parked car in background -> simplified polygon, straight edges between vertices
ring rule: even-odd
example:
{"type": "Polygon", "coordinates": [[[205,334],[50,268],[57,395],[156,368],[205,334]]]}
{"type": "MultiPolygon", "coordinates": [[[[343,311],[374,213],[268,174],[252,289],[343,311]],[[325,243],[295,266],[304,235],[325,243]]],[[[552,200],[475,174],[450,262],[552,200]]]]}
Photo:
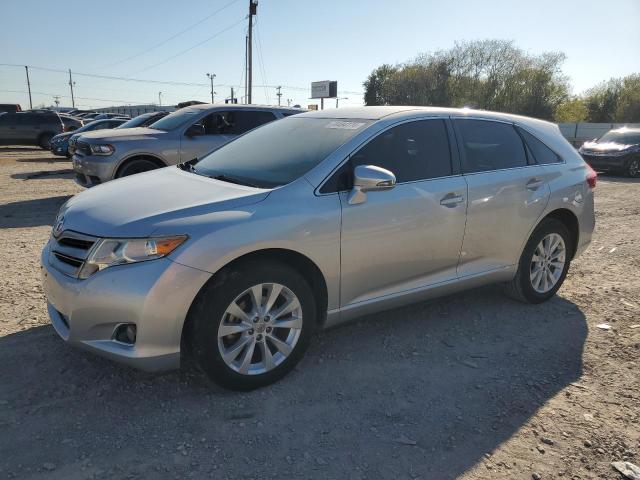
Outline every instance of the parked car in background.
{"type": "Polygon", "coordinates": [[[18,104],[0,104],[0,112],[14,113],[22,111],[21,106],[18,104]]]}
{"type": "MultiPolygon", "coordinates": [[[[51,150],[54,155],[72,157],[72,150],[70,150],[70,139],[75,136],[76,138],[85,132],[96,131],[96,130],[117,128],[126,122],[123,120],[109,119],[107,120],[100,120],[91,122],[81,127],[74,131],[59,134],[53,137],[50,143],[51,150]]],[[[75,137],[73,143],[75,146],[75,137]]]]}
{"type": "MultiPolygon", "coordinates": [[[[152,370],[178,367],[181,356],[191,355],[213,380],[227,387],[245,390],[270,384],[289,372],[302,357],[315,331],[369,313],[496,282],[504,282],[510,295],[533,305],[551,299],[563,283],[573,259],[588,247],[594,227],[594,193],[596,175],[552,123],[519,116],[483,111],[402,106],[327,110],[293,116],[258,128],[205,156],[202,160],[126,178],[74,196],[60,210],[49,241],[42,254],[43,280],[52,326],[65,341],[133,366],[152,370]]],[[[188,130],[194,123],[174,114],[153,125],[175,122],[188,130]]],[[[107,151],[103,139],[90,145],[95,152],[107,151]]]]}
{"type": "Polygon", "coordinates": [[[91,112],[85,114],[79,115],[79,119],[80,118],[85,122],[91,121],[95,119],[100,114],[96,112],[91,112]]]}
{"type": "Polygon", "coordinates": [[[65,132],[73,131],[83,126],[83,121],[71,115],[66,114],[62,113],[58,113],[63,123],[65,128],[64,127],[65,132]]]}
{"type": "Polygon", "coordinates": [[[127,121],[118,127],[116,128],[120,129],[127,128],[146,127],[159,120],[170,113],[162,110],[161,112],[151,112],[142,114],[135,117],[127,121]]]}
{"type": "Polygon", "coordinates": [[[112,113],[101,113],[92,119],[97,120],[108,119],[110,118],[129,119],[131,118],[127,115],[112,113]]]}
{"type": "Polygon", "coordinates": [[[590,142],[585,142],[579,150],[580,153],[586,162],[594,169],[608,171],[624,173],[631,177],[640,177],[640,129],[636,128],[622,128],[611,130],[598,139],[590,142]]]}
{"type": "Polygon", "coordinates": [[[114,179],[190,160],[202,156],[232,140],[238,136],[256,127],[284,117],[302,112],[300,109],[238,105],[219,105],[203,104],[184,108],[170,114],[146,128],[126,129],[119,129],[108,132],[98,132],[85,134],[79,139],[73,159],[73,167],[76,173],[76,182],[82,186],[89,187],[114,179]]]}
{"type": "Polygon", "coordinates": [[[0,144],[5,145],[32,145],[39,146],[44,149],[49,149],[50,145],[50,140],[56,135],[65,131],[65,126],[59,115],[55,112],[51,111],[26,111],[28,112],[6,113],[0,116],[0,144]]]}
{"type": "Polygon", "coordinates": [[[78,138],[86,132],[88,133],[99,130],[109,129],[114,129],[127,121],[123,119],[107,119],[103,120],[96,120],[86,124],[87,130],[72,132],[72,134],[67,141],[67,150],[69,158],[76,152],[76,145],[78,138]]]}

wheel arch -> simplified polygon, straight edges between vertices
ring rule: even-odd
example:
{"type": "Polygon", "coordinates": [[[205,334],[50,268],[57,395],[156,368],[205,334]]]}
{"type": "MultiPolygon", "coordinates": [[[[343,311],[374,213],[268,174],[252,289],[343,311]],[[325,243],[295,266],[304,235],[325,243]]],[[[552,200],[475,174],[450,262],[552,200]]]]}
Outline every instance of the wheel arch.
{"type": "Polygon", "coordinates": [[[233,259],[222,267],[202,286],[192,302],[186,315],[181,334],[181,351],[189,353],[191,344],[190,338],[193,328],[193,319],[192,310],[199,297],[213,281],[214,282],[232,268],[240,266],[244,263],[259,260],[272,260],[288,264],[297,270],[308,282],[313,291],[316,302],[318,326],[322,327],[326,321],[328,304],[328,290],[325,278],[320,269],[310,258],[300,252],[283,248],[267,248],[247,253],[233,259]]]}
{"type": "Polygon", "coordinates": [[[543,217],[541,219],[536,226],[536,228],[545,220],[551,218],[559,221],[565,225],[571,236],[572,248],[570,254],[571,260],[574,257],[578,247],[580,227],[578,218],[575,213],[568,209],[564,208],[558,208],[548,213],[543,217]]]}
{"type": "Polygon", "coordinates": [[[114,178],[117,178],[122,169],[129,163],[136,160],[140,159],[144,159],[153,161],[160,169],[169,165],[163,159],[156,155],[147,153],[137,153],[129,156],[121,160],[115,169],[114,178]]]}

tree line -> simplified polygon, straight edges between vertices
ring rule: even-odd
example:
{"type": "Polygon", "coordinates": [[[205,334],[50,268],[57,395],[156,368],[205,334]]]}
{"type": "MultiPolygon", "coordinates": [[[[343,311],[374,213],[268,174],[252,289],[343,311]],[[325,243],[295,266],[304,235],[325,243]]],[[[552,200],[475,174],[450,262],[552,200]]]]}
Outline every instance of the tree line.
{"type": "Polygon", "coordinates": [[[518,48],[511,41],[499,40],[484,40],[457,43],[453,48],[420,55],[412,61],[398,65],[385,64],[373,70],[364,83],[366,105],[421,105],[476,108],[520,114],[560,122],[640,122],[640,73],[600,83],[579,96],[572,95],[569,80],[563,73],[561,68],[566,56],[560,52],[547,52],[537,55],[529,54],[518,48]]]}

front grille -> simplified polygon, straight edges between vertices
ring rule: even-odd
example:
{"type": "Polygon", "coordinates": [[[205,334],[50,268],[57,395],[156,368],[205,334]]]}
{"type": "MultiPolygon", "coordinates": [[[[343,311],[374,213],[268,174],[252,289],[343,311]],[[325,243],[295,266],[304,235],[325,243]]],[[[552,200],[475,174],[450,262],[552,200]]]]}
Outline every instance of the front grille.
{"type": "Polygon", "coordinates": [[[91,151],[90,146],[89,144],[81,141],[78,141],[75,147],[77,152],[79,152],[83,154],[84,155],[91,155],[91,151]]]}
{"type": "Polygon", "coordinates": [[[66,275],[77,278],[83,273],[82,278],[93,272],[83,272],[83,267],[91,249],[98,239],[94,237],[71,231],[64,231],[58,237],[52,236],[50,243],[51,254],[49,258],[50,265],[66,275]]]}

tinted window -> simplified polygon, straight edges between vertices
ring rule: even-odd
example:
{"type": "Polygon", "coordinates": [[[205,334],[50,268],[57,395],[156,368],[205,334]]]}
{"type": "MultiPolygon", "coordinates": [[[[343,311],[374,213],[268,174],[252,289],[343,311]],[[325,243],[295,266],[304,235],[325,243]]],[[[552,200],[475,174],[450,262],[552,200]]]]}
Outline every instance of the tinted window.
{"type": "Polygon", "coordinates": [[[527,160],[522,140],[511,124],[480,120],[456,120],[461,137],[463,148],[463,168],[466,173],[487,171],[526,166],[527,160]]]}
{"type": "Polygon", "coordinates": [[[445,123],[441,120],[426,120],[407,123],[384,131],[351,156],[350,160],[323,185],[320,193],[327,193],[351,189],[353,181],[352,177],[354,168],[361,165],[375,165],[389,170],[395,174],[398,183],[448,176],[452,174],[449,142],[445,123]]]}
{"type": "Polygon", "coordinates": [[[344,143],[367,127],[371,122],[367,120],[355,120],[347,122],[333,119],[291,117],[267,124],[261,128],[252,131],[206,156],[194,166],[196,173],[214,177],[222,175],[247,182],[260,187],[268,188],[286,184],[298,178],[314,167],[344,143]]]}
{"type": "Polygon", "coordinates": [[[231,112],[235,118],[235,129],[234,133],[241,134],[253,129],[257,127],[270,122],[276,119],[275,115],[271,112],[265,111],[235,111],[231,112]]]}
{"type": "Polygon", "coordinates": [[[536,164],[548,164],[561,162],[561,158],[541,141],[531,134],[520,128],[518,129],[525,141],[530,152],[533,156],[536,164]]]}

